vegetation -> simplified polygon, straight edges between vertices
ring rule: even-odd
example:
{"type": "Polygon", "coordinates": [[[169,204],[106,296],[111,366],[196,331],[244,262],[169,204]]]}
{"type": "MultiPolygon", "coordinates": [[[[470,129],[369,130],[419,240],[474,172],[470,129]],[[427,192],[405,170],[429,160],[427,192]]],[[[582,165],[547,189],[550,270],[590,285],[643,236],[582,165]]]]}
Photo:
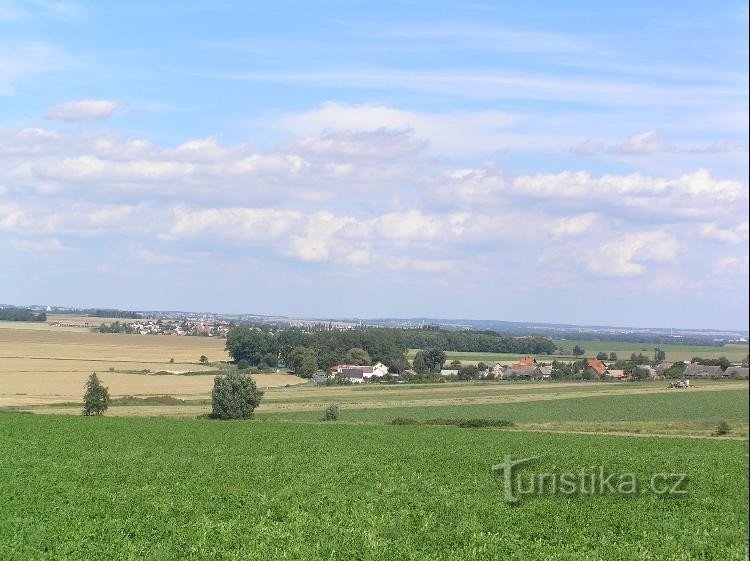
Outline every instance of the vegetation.
{"type": "Polygon", "coordinates": [[[226,375],[215,377],[212,395],[212,410],[211,417],[218,419],[248,419],[252,417],[254,409],[258,407],[264,392],[258,389],[253,379],[249,376],[236,372],[231,372],[226,375]]]}
{"type": "Polygon", "coordinates": [[[558,559],[628,561],[637,559],[745,561],[747,553],[748,503],[746,442],[730,440],[614,437],[487,430],[471,431],[449,426],[366,426],[336,423],[301,424],[260,422],[223,424],[201,421],[107,417],[94,424],[77,417],[0,414],[0,473],[11,474],[0,486],[0,557],[4,559],[138,559],[181,560],[340,559],[432,561],[515,559],[558,559]],[[533,468],[540,473],[555,470],[574,473],[602,464],[619,472],[632,472],[645,483],[653,473],[690,473],[687,498],[670,500],[646,494],[635,497],[543,495],[510,507],[502,498],[503,480],[490,468],[507,454],[517,458],[540,456],[533,468]],[[552,512],[557,523],[541,528],[552,512]]]}
{"type": "Polygon", "coordinates": [[[109,324],[102,322],[95,330],[100,333],[114,333],[133,334],[137,332],[133,327],[131,323],[115,321],[109,324]]]}
{"type": "Polygon", "coordinates": [[[332,403],[327,406],[325,411],[324,420],[329,421],[334,421],[338,420],[340,414],[340,410],[338,404],[332,403]]]}
{"type": "Polygon", "coordinates": [[[109,405],[110,401],[108,390],[101,382],[95,372],[89,376],[85,386],[85,392],[83,398],[83,415],[88,416],[100,416],[106,411],[109,405]]]}
{"type": "Polygon", "coordinates": [[[29,309],[19,308],[0,308],[0,321],[38,322],[43,322],[47,320],[46,313],[43,311],[36,313],[29,309]]]}

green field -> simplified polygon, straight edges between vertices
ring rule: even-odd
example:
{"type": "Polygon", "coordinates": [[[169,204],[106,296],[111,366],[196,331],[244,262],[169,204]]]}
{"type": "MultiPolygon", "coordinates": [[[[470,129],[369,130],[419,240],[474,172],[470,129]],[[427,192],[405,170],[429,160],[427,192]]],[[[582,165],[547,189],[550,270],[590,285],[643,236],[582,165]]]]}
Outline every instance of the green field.
{"type": "Polygon", "coordinates": [[[664,560],[746,560],[748,504],[746,441],[565,435],[431,427],[146,419],[57,417],[0,413],[0,506],[0,559],[218,559],[462,560],[477,559],[664,560]],[[529,497],[515,507],[502,500],[502,479],[490,469],[507,454],[517,457],[541,456],[534,469],[574,472],[599,464],[619,473],[631,472],[645,482],[653,472],[689,472],[688,497],[668,499],[648,494],[627,497],[578,495],[529,497]]]}
{"type": "MultiPolygon", "coordinates": [[[[724,419],[738,422],[744,426],[748,421],[748,389],[696,392],[692,390],[677,390],[671,393],[620,395],[612,395],[577,398],[574,392],[567,388],[568,392],[562,391],[554,397],[567,397],[563,399],[543,399],[506,403],[497,403],[446,405],[357,408],[347,409],[343,403],[341,420],[356,422],[387,423],[398,417],[404,417],[422,420],[440,418],[487,418],[508,420],[517,423],[551,423],[558,422],[581,423],[612,421],[682,421],[713,428],[719,420],[724,419]]],[[[261,408],[257,417],[281,420],[312,421],[321,419],[321,411],[264,413],[261,408]]]]}
{"type": "MultiPolygon", "coordinates": [[[[702,346],[694,345],[637,343],[585,340],[581,341],[561,340],[553,340],[559,349],[563,350],[562,355],[537,355],[538,360],[550,362],[555,359],[573,358],[572,351],[575,345],[581,346],[585,352],[585,356],[592,357],[601,352],[609,353],[614,352],[621,358],[628,359],[632,353],[641,353],[652,358],[655,346],[665,351],[667,360],[671,361],[682,360],[689,360],[694,357],[709,358],[719,358],[723,356],[734,362],[739,363],[748,356],[748,345],[702,346]]],[[[447,360],[457,360],[469,362],[518,361],[525,355],[505,353],[464,352],[452,351],[446,351],[447,360]]],[[[406,356],[412,361],[418,349],[409,349],[406,356]]]]}

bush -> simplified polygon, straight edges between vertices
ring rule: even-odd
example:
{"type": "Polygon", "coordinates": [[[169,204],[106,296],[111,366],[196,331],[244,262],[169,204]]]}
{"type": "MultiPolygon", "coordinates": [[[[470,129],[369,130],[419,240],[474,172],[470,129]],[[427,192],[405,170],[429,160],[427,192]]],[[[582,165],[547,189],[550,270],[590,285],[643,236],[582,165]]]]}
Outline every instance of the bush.
{"type": "Polygon", "coordinates": [[[246,370],[250,367],[250,363],[246,360],[242,359],[237,362],[237,368],[240,370],[246,370]]]}
{"type": "Polygon", "coordinates": [[[420,425],[419,421],[411,418],[401,417],[397,417],[390,421],[390,425],[420,425]]]}
{"type": "Polygon", "coordinates": [[[215,376],[212,393],[212,410],[211,417],[217,419],[247,419],[252,417],[254,409],[259,406],[264,391],[258,390],[254,381],[250,376],[237,372],[231,372],[225,376],[215,376]]]}
{"type": "Polygon", "coordinates": [[[89,376],[85,386],[85,391],[83,399],[83,415],[88,416],[98,416],[103,414],[107,409],[109,405],[110,399],[107,388],[102,385],[95,372],[89,376]]]}
{"type": "Polygon", "coordinates": [[[338,420],[340,414],[340,410],[338,405],[334,403],[327,405],[325,411],[325,415],[324,420],[329,421],[334,421],[338,420]]]}
{"type": "Polygon", "coordinates": [[[716,436],[723,436],[728,434],[731,432],[731,428],[729,424],[726,420],[721,420],[717,426],[717,431],[713,434],[716,436]]]}

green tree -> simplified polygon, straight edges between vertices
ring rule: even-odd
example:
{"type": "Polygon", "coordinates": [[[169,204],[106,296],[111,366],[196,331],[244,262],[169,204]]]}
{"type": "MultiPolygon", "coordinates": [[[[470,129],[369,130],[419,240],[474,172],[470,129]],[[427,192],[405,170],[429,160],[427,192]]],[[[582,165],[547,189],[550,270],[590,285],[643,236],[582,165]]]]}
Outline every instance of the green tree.
{"type": "Polygon", "coordinates": [[[368,365],[372,364],[370,354],[364,349],[355,347],[348,350],[345,357],[345,363],[352,365],[368,365]]]}
{"type": "Polygon", "coordinates": [[[259,330],[244,326],[238,326],[230,329],[227,335],[225,349],[235,362],[243,359],[248,361],[252,365],[256,365],[261,361],[261,357],[269,350],[268,337],[259,330]]]}
{"type": "Polygon", "coordinates": [[[597,359],[603,361],[608,360],[608,356],[606,352],[599,352],[596,356],[597,359]]]}
{"type": "Polygon", "coordinates": [[[487,364],[483,362],[479,362],[477,365],[477,367],[481,372],[485,372],[488,370],[488,366],[487,364]]]}
{"type": "Polygon", "coordinates": [[[310,378],[318,369],[318,362],[316,354],[313,349],[306,347],[296,347],[291,352],[289,356],[289,365],[293,370],[296,375],[305,378],[310,378]]]}
{"type": "Polygon", "coordinates": [[[573,356],[581,356],[585,354],[585,350],[577,344],[576,344],[572,352],[573,356]]]}
{"type": "Polygon", "coordinates": [[[338,420],[340,413],[339,406],[335,403],[330,403],[326,408],[325,413],[324,420],[329,421],[334,421],[338,420]]]}
{"type": "Polygon", "coordinates": [[[654,351],[654,363],[658,363],[664,361],[666,358],[666,352],[663,350],[659,348],[655,348],[654,351]]]}
{"type": "Polygon", "coordinates": [[[83,399],[83,415],[88,416],[97,415],[101,415],[107,410],[110,400],[108,390],[100,381],[95,371],[89,377],[85,385],[85,391],[83,399]]]}
{"type": "Polygon", "coordinates": [[[258,389],[254,381],[250,376],[237,372],[231,372],[225,376],[215,376],[212,394],[212,410],[211,417],[219,419],[247,419],[252,417],[254,409],[259,406],[264,392],[258,389]]]}
{"type": "Polygon", "coordinates": [[[208,357],[207,359],[206,355],[201,355],[199,359],[199,362],[204,365],[208,363],[208,357]]]}
{"type": "Polygon", "coordinates": [[[462,364],[460,360],[452,360],[450,364],[451,369],[460,370],[462,366],[462,364]]]}
{"type": "Polygon", "coordinates": [[[617,354],[614,352],[610,352],[609,359],[609,360],[613,361],[617,361],[618,359],[617,354]]]}

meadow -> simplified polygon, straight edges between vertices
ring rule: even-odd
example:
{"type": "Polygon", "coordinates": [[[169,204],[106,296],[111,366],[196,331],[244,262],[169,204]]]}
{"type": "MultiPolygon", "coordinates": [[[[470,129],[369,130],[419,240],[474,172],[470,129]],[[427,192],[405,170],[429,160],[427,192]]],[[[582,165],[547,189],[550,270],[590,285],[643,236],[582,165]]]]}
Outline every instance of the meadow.
{"type": "Polygon", "coordinates": [[[120,559],[124,560],[227,559],[496,560],[746,560],[748,505],[746,441],[566,435],[445,427],[207,421],[154,419],[59,417],[0,413],[0,471],[5,476],[0,491],[0,559],[120,559]],[[635,496],[541,495],[512,506],[503,500],[502,479],[490,468],[507,454],[516,457],[541,456],[533,470],[576,472],[599,464],[616,473],[632,472],[641,481],[648,481],[652,473],[689,473],[686,498],[664,498],[648,493],[635,496]]]}

